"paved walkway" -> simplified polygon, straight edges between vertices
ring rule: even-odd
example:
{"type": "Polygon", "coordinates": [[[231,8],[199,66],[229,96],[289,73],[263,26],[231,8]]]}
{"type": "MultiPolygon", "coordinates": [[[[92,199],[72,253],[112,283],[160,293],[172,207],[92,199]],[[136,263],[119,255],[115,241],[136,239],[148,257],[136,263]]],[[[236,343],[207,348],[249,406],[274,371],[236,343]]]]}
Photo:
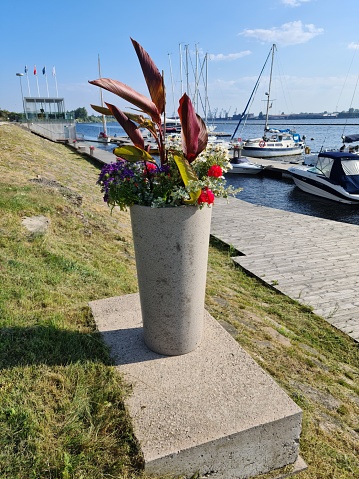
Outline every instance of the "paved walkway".
{"type": "MultiPolygon", "coordinates": [[[[68,145],[81,153],[85,153],[91,156],[95,160],[99,161],[100,164],[111,163],[117,160],[112,151],[107,151],[103,149],[93,146],[90,148],[91,145],[89,143],[78,141],[74,144],[68,145]]],[[[117,146],[113,143],[112,147],[113,149],[117,146]]]]}
{"type": "Polygon", "coordinates": [[[229,204],[222,200],[217,200],[213,212],[211,235],[232,246],[245,256],[237,256],[234,261],[245,269],[288,296],[302,303],[313,307],[315,313],[321,316],[334,326],[359,342],[359,226],[342,223],[250,204],[238,199],[231,199],[229,204]]]}

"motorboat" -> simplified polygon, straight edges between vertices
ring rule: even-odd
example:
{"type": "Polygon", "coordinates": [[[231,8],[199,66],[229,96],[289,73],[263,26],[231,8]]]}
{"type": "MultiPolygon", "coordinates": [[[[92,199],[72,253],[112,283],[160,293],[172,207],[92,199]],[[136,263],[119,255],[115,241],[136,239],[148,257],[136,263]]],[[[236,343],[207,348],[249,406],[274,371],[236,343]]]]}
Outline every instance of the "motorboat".
{"type": "Polygon", "coordinates": [[[233,174],[248,174],[252,175],[257,174],[263,172],[264,166],[251,162],[247,157],[243,157],[239,156],[241,157],[234,158],[230,160],[231,165],[231,169],[226,173],[233,174]]]}
{"type": "Polygon", "coordinates": [[[343,145],[342,146],[339,151],[349,151],[350,153],[359,154],[359,145],[354,146],[350,144],[353,143],[359,142],[359,134],[352,134],[350,135],[342,136],[343,145]],[[347,147],[346,143],[350,143],[347,147]]]}
{"type": "Polygon", "coordinates": [[[245,140],[241,144],[244,154],[250,157],[261,158],[267,158],[298,155],[304,153],[305,149],[305,136],[302,137],[291,128],[281,129],[269,128],[269,110],[272,106],[271,95],[271,91],[274,57],[274,53],[277,45],[273,44],[260,74],[244,111],[241,116],[237,126],[231,138],[233,140],[240,124],[247,114],[247,110],[258,87],[259,81],[270,56],[271,56],[271,63],[269,85],[268,92],[266,92],[266,110],[264,132],[262,137],[245,140]]]}
{"type": "Polygon", "coordinates": [[[219,146],[220,146],[227,149],[228,151],[231,147],[231,144],[228,142],[214,135],[209,135],[208,138],[208,145],[212,147],[219,146]]]}
{"type": "Polygon", "coordinates": [[[359,204],[359,155],[342,151],[326,151],[318,154],[318,158],[315,166],[309,167],[304,165],[291,167],[287,170],[291,175],[295,184],[302,190],[311,194],[339,202],[350,204],[359,204]]]}
{"type": "MultiPolygon", "coordinates": [[[[356,154],[359,155],[359,145],[351,145],[355,142],[359,142],[359,134],[353,134],[344,136],[342,136],[342,145],[340,148],[326,149],[320,151],[337,151],[356,154]]],[[[310,153],[310,149],[308,154],[305,150],[305,154],[303,157],[303,165],[310,166],[315,166],[317,162],[318,158],[318,153],[310,153]]],[[[307,146],[306,149],[307,151],[307,146]]]]}

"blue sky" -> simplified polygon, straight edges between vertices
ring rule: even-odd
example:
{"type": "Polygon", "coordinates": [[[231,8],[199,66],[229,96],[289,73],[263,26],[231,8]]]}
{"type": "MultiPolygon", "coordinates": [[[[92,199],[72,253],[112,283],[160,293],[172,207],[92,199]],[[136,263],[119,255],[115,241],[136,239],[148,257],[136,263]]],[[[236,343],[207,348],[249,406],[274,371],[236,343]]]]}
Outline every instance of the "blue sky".
{"type": "MultiPolygon", "coordinates": [[[[141,0],[127,2],[112,0],[93,1],[15,0],[1,4],[2,28],[0,86],[0,109],[22,111],[20,80],[15,73],[23,73],[27,64],[28,76],[21,77],[24,96],[28,96],[28,80],[32,96],[38,96],[37,83],[33,71],[36,64],[40,95],[47,96],[47,87],[51,96],[56,96],[55,81],[51,70],[55,66],[59,96],[64,98],[67,110],[83,106],[90,112],[90,103],[99,104],[99,91],[97,87],[89,85],[88,80],[98,78],[97,58],[100,54],[102,76],[117,79],[146,94],[146,88],[130,38],[136,39],[148,52],[166,79],[168,114],[172,113],[180,95],[180,44],[182,52],[182,85],[186,89],[186,64],[185,51],[188,51],[190,93],[194,91],[195,53],[197,49],[200,68],[205,54],[210,58],[208,65],[208,97],[211,110],[233,113],[243,111],[272,44],[277,45],[272,96],[273,100],[272,113],[340,111],[359,107],[359,94],[355,97],[355,89],[359,73],[359,39],[357,13],[359,8],[356,0],[254,0],[250,1],[228,0],[213,2],[198,0],[172,2],[160,0],[152,2],[141,0]],[[46,78],[41,72],[46,65],[46,78]]],[[[268,87],[269,70],[267,68],[250,111],[256,114],[264,108],[264,94],[268,87]]],[[[126,103],[106,92],[105,100],[124,108],[126,103]]],[[[200,98],[204,98],[204,86],[200,81],[200,98]]]]}

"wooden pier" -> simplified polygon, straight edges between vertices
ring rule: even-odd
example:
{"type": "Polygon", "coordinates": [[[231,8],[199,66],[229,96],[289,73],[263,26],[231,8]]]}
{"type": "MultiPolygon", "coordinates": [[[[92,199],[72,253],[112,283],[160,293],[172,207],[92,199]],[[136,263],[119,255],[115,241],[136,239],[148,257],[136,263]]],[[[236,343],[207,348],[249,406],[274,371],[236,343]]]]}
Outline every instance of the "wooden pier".
{"type": "MultiPolygon", "coordinates": [[[[91,156],[94,160],[99,162],[99,164],[106,164],[115,161],[115,158],[111,151],[107,151],[101,148],[91,145],[87,142],[79,140],[68,145],[81,152],[91,156]]],[[[263,173],[264,175],[280,177],[288,177],[287,169],[294,164],[287,161],[283,161],[279,159],[260,159],[254,158],[250,160],[260,165],[264,166],[263,173]]],[[[298,154],[298,159],[295,163],[301,163],[302,158],[298,154]]],[[[113,149],[118,145],[114,143],[110,143],[113,149]]],[[[128,142],[123,144],[131,144],[129,141],[128,142]]]]}
{"type": "Polygon", "coordinates": [[[224,200],[217,199],[213,211],[211,234],[225,243],[232,246],[243,255],[232,259],[243,268],[284,294],[301,303],[312,307],[314,312],[322,317],[335,327],[347,334],[355,340],[359,342],[359,299],[358,295],[359,285],[359,226],[347,224],[251,204],[237,199],[230,199],[229,204],[224,200]]]}
{"type": "MultiPolygon", "coordinates": [[[[358,297],[359,285],[359,226],[342,223],[251,204],[231,197],[229,204],[224,200],[217,199],[213,211],[211,235],[232,246],[243,255],[233,259],[236,263],[271,286],[301,303],[312,307],[314,312],[321,316],[334,326],[359,342],[359,301],[358,297]]],[[[264,166],[264,174],[280,177],[288,176],[287,170],[292,164],[288,162],[282,162],[277,159],[263,160],[255,160],[264,166]]],[[[80,142],[75,146],[78,151],[90,156],[100,164],[114,162],[114,154],[97,148],[90,150],[89,146],[80,142]]]]}

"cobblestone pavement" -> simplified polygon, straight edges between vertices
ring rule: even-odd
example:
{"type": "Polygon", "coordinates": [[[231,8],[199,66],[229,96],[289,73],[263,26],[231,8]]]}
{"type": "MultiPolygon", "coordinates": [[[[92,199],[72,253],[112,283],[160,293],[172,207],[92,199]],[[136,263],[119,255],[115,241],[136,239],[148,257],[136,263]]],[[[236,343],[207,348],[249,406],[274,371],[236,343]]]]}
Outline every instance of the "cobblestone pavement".
{"type": "Polygon", "coordinates": [[[228,204],[223,200],[217,200],[213,210],[211,235],[232,246],[245,256],[239,256],[233,259],[239,265],[286,295],[313,308],[314,312],[357,341],[359,341],[359,226],[337,222],[250,204],[238,199],[230,199],[228,204]]]}

